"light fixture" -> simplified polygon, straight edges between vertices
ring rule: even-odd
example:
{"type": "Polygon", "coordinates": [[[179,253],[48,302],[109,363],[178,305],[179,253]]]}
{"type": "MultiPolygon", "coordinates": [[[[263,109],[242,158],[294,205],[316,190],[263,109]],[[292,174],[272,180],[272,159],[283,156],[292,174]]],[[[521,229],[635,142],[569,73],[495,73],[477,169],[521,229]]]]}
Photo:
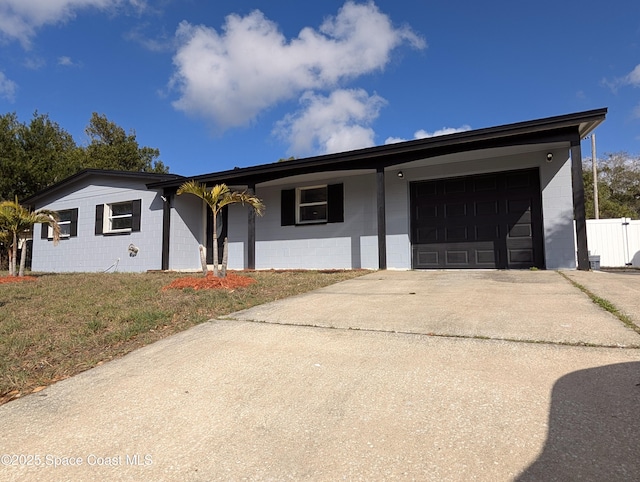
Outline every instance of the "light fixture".
{"type": "Polygon", "coordinates": [[[404,176],[404,175],[402,171],[398,171],[397,175],[399,178],[403,178],[404,176]]]}
{"type": "Polygon", "coordinates": [[[553,154],[550,152],[549,152],[546,157],[547,161],[548,162],[552,162],[553,158],[553,154]]]}

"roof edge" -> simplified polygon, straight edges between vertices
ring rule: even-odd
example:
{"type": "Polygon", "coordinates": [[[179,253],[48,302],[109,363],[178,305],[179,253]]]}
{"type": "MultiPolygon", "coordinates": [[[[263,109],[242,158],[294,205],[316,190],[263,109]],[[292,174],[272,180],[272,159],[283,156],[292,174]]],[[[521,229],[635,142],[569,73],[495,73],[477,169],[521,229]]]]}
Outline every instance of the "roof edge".
{"type": "Polygon", "coordinates": [[[124,178],[132,178],[157,182],[167,182],[180,180],[185,177],[177,174],[136,171],[111,170],[87,168],[80,171],[46,188],[23,200],[22,204],[31,205],[43,198],[67,185],[87,177],[94,176],[104,176],[124,178]]]}

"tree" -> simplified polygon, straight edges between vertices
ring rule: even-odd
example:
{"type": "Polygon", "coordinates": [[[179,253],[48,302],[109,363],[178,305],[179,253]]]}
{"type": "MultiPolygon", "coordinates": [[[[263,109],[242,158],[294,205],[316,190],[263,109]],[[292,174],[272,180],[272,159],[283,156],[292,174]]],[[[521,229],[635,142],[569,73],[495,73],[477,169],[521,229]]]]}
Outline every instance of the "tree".
{"type": "Polygon", "coordinates": [[[15,113],[0,116],[0,200],[12,200],[17,196],[21,198],[27,197],[65,178],[81,169],[80,160],[80,152],[72,137],[57,124],[49,119],[47,115],[41,115],[36,112],[29,124],[19,122],[15,113]]]}
{"type": "Polygon", "coordinates": [[[46,210],[30,211],[19,204],[16,197],[15,201],[4,201],[0,202],[0,239],[6,242],[9,249],[9,276],[23,276],[24,274],[26,255],[26,245],[22,248],[19,272],[16,269],[18,243],[21,237],[25,237],[31,234],[33,226],[38,223],[45,223],[52,227],[53,231],[53,241],[56,246],[59,240],[60,230],[58,223],[58,214],[54,211],[46,210]]]}
{"type": "MultiPolygon", "coordinates": [[[[227,264],[225,255],[223,260],[221,272],[218,271],[218,246],[217,219],[218,215],[224,207],[233,204],[239,203],[243,205],[247,204],[253,208],[258,215],[262,215],[264,209],[264,205],[260,199],[254,195],[246,191],[242,192],[237,191],[233,191],[225,184],[215,185],[210,189],[204,184],[193,181],[189,181],[182,184],[177,191],[178,196],[184,193],[192,194],[204,200],[212,211],[213,217],[213,271],[215,276],[225,277],[227,264]]],[[[206,260],[203,264],[203,274],[207,274],[206,260]]],[[[226,252],[227,248],[227,241],[225,237],[223,250],[226,252]]]]}
{"type": "MultiPolygon", "coordinates": [[[[640,219],[640,158],[632,156],[625,152],[611,153],[605,159],[597,159],[599,217],[604,219],[626,217],[636,219],[640,219]]],[[[594,218],[593,177],[591,159],[585,159],[583,167],[583,178],[585,189],[586,212],[588,218],[594,218]]]]}
{"type": "Polygon", "coordinates": [[[88,168],[167,173],[169,168],[156,158],[160,155],[158,149],[147,147],[139,147],[134,130],[127,134],[123,128],[108,120],[105,115],[100,115],[94,112],[85,131],[90,138],[90,142],[85,151],[85,158],[83,167],[88,168]]]}
{"type": "Polygon", "coordinates": [[[35,112],[29,124],[20,121],[15,113],[0,115],[0,201],[26,198],[86,168],[92,168],[167,173],[169,168],[158,159],[160,150],[145,146],[140,148],[134,131],[128,134],[122,128],[111,122],[103,115],[93,114],[86,129],[91,142],[86,146],[78,146],[71,135],[46,115],[35,112]]]}

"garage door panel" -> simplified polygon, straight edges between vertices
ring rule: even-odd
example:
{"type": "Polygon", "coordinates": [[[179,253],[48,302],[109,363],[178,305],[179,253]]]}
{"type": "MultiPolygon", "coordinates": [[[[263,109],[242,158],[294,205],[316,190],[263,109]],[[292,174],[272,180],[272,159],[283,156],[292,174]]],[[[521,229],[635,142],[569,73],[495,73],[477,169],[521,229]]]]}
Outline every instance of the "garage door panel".
{"type": "Polygon", "coordinates": [[[538,169],[522,171],[411,183],[411,204],[419,208],[411,210],[417,215],[411,220],[413,268],[514,268],[543,267],[541,216],[541,201],[538,169]]]}
{"type": "Polygon", "coordinates": [[[466,203],[446,203],[445,206],[445,217],[459,217],[467,215],[467,207],[466,203]]]}
{"type": "Polygon", "coordinates": [[[475,207],[474,212],[476,216],[493,216],[498,215],[499,211],[499,206],[498,201],[494,200],[489,200],[485,201],[476,201],[474,204],[475,207]]]}

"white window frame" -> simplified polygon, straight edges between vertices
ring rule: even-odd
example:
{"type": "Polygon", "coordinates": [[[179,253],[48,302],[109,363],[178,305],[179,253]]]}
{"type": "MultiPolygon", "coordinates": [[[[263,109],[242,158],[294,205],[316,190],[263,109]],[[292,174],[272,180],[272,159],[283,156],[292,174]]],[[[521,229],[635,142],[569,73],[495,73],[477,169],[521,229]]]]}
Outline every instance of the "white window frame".
{"type": "Polygon", "coordinates": [[[103,228],[103,233],[121,233],[132,232],[133,220],[133,201],[132,200],[128,201],[125,201],[109,203],[104,205],[103,228]],[[123,219],[128,217],[131,221],[131,226],[126,228],[113,229],[112,227],[114,219],[123,219]],[[116,205],[122,205],[125,204],[129,204],[131,208],[129,213],[125,214],[117,215],[112,214],[113,210],[112,207],[116,205]]]}
{"type": "MultiPolygon", "coordinates": [[[[60,238],[67,238],[71,237],[71,231],[70,233],[71,225],[71,221],[70,219],[67,221],[60,221],[57,223],[60,229],[60,238]],[[63,226],[68,226],[69,232],[67,233],[63,233],[63,226]]],[[[48,236],[49,238],[53,238],[53,228],[50,224],[48,227],[48,236]]]]}
{"type": "Polygon", "coordinates": [[[308,186],[296,188],[296,224],[323,224],[328,222],[328,185],[324,184],[325,185],[320,185],[308,186]],[[321,219],[303,220],[301,214],[302,208],[313,206],[325,206],[325,217],[321,219]],[[302,196],[302,191],[313,190],[314,189],[324,189],[325,195],[324,201],[321,201],[306,203],[301,202],[302,196]]]}
{"type": "MultiPolygon", "coordinates": [[[[71,238],[71,228],[72,222],[71,217],[69,220],[63,221],[58,221],[58,225],[60,228],[60,238],[71,238]],[[62,233],[62,226],[69,226],[69,233],[62,233]]],[[[47,238],[52,239],[54,235],[53,228],[51,225],[47,225],[47,238]]],[[[65,212],[71,213],[74,209],[65,209],[60,211],[59,209],[58,214],[65,212]]]]}

